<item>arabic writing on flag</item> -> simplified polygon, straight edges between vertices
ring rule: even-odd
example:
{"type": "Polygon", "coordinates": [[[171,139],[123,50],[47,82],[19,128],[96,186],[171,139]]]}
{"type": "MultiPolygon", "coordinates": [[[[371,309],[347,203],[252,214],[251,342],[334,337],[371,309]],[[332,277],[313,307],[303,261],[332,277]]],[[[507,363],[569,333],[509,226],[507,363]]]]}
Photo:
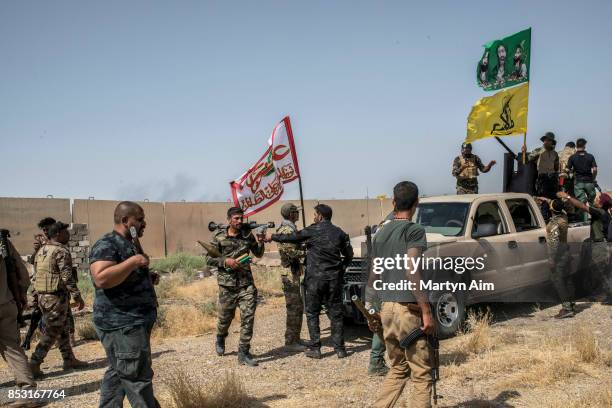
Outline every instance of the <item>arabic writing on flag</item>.
{"type": "Polygon", "coordinates": [[[268,148],[258,161],[240,177],[230,183],[233,201],[235,205],[243,209],[246,218],[268,207],[281,198],[284,191],[284,185],[299,178],[299,170],[291,126],[289,117],[285,117],[273,130],[268,142],[268,148]]]}

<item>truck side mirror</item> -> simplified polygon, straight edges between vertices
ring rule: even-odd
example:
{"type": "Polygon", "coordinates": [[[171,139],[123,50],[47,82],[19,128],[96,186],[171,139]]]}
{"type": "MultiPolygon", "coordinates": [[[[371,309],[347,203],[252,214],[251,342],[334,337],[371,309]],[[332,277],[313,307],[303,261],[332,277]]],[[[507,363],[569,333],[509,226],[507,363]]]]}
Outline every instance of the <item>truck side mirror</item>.
{"type": "Polygon", "coordinates": [[[374,234],[375,234],[378,228],[378,225],[374,224],[376,225],[372,225],[371,228],[371,233],[374,234]]]}
{"type": "Polygon", "coordinates": [[[486,237],[497,235],[497,225],[492,223],[488,223],[484,224],[477,224],[477,230],[472,233],[472,238],[476,239],[486,237]]]}

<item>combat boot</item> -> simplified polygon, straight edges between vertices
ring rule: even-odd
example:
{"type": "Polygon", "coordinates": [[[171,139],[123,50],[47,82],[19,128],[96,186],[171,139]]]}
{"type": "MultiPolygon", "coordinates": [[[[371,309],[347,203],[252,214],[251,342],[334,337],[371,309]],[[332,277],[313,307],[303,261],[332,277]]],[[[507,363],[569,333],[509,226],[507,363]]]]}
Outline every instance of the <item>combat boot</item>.
{"type": "Polygon", "coordinates": [[[298,341],[293,343],[285,344],[285,350],[292,352],[302,352],[305,350],[305,346],[303,345],[298,341]]]}
{"type": "Polygon", "coordinates": [[[337,357],[340,359],[346,358],[348,355],[345,349],[343,348],[336,350],[337,357]]]}
{"type": "Polygon", "coordinates": [[[389,371],[389,369],[387,365],[383,363],[384,364],[376,365],[369,365],[368,370],[368,374],[372,376],[386,376],[389,371]]]}
{"type": "Polygon", "coordinates": [[[81,361],[77,359],[73,356],[73,357],[67,360],[64,360],[63,364],[63,368],[64,370],[73,369],[79,369],[88,367],[89,365],[87,362],[81,361]]]}
{"type": "Polygon", "coordinates": [[[39,379],[43,377],[43,373],[40,367],[41,363],[41,362],[34,360],[30,360],[29,365],[31,371],[34,378],[39,379]]]}
{"type": "Polygon", "coordinates": [[[305,356],[309,358],[317,359],[321,359],[322,356],[321,355],[320,348],[307,348],[305,352],[305,356]]]}
{"type": "Polygon", "coordinates": [[[258,363],[253,357],[250,353],[250,345],[240,345],[239,347],[238,356],[238,360],[240,364],[245,364],[251,366],[258,366],[258,363]]]}
{"type": "Polygon", "coordinates": [[[218,356],[223,356],[225,352],[225,337],[223,336],[217,335],[216,340],[215,346],[215,350],[218,356]]]}

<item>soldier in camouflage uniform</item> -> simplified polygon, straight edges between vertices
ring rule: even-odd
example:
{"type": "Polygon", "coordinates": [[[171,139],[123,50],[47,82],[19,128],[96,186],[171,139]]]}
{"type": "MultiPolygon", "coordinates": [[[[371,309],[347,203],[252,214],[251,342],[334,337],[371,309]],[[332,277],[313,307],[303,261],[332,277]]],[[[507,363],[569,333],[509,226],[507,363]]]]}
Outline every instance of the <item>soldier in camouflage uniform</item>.
{"type": "Polygon", "coordinates": [[[250,353],[250,342],[252,337],[257,299],[257,292],[249,263],[239,263],[238,258],[244,254],[248,255],[252,252],[256,257],[261,257],[264,252],[264,242],[258,242],[250,230],[244,227],[243,220],[243,210],[237,207],[231,207],[227,213],[228,225],[220,228],[214,232],[211,244],[216,247],[221,255],[220,257],[213,257],[207,254],[204,260],[208,266],[218,268],[219,301],[216,346],[216,353],[221,357],[225,352],[225,340],[231,323],[234,317],[236,308],[240,308],[240,341],[238,355],[239,363],[254,366],[259,365],[250,353]]]}
{"type": "Polygon", "coordinates": [[[90,255],[90,271],[95,290],[95,298],[93,308],[93,320],[96,331],[105,350],[109,366],[104,375],[100,390],[100,407],[114,408],[123,406],[123,401],[126,396],[132,407],[147,408],[160,407],[154,396],[152,380],[153,376],[150,340],[151,332],[157,317],[157,301],[154,285],[158,283],[159,276],[148,269],[149,259],[146,254],[139,252],[129,229],[133,230],[141,238],[146,227],[144,209],[134,202],[125,201],[118,204],[115,210],[113,231],[105,235],[93,245],[90,255]]]}
{"type": "Polygon", "coordinates": [[[477,177],[479,172],[486,173],[490,171],[491,167],[495,165],[496,161],[491,161],[488,165],[484,166],[479,156],[472,154],[472,147],[471,143],[464,143],[462,146],[461,154],[454,159],[452,170],[452,175],[457,178],[457,182],[456,187],[458,195],[463,194],[478,194],[478,184],[477,177]]]}
{"type": "MultiPolygon", "coordinates": [[[[300,336],[303,318],[303,300],[301,294],[301,289],[300,278],[302,274],[302,261],[305,256],[305,250],[300,248],[299,244],[291,243],[278,243],[278,249],[281,260],[281,274],[286,304],[286,321],[285,344],[289,350],[296,351],[303,351],[304,348],[300,340],[300,336]]],[[[285,203],[281,209],[281,213],[283,220],[277,231],[278,234],[291,234],[298,231],[295,223],[299,220],[299,209],[293,203],[285,203]]]]}
{"type": "Polygon", "coordinates": [[[576,143],[569,141],[565,146],[558,154],[559,158],[559,171],[560,185],[563,191],[565,191],[572,195],[574,194],[574,177],[573,173],[569,171],[567,167],[569,159],[576,151],[576,143]]]}
{"type": "Polygon", "coordinates": [[[567,240],[568,228],[568,219],[564,209],[564,204],[561,199],[549,200],[540,199],[547,202],[552,215],[546,227],[547,233],[548,260],[551,271],[551,279],[559,297],[562,302],[562,308],[555,318],[562,318],[573,317],[575,313],[573,298],[574,296],[574,285],[570,273],[569,267],[570,261],[569,248],[567,240]]]}
{"type": "Polygon", "coordinates": [[[612,271],[610,267],[610,250],[607,238],[612,218],[612,197],[606,193],[602,193],[596,198],[593,206],[583,203],[577,199],[569,196],[566,192],[558,192],[558,197],[567,200],[576,208],[590,215],[591,264],[589,269],[591,273],[591,289],[596,290],[603,289],[607,304],[612,301],[612,271]]]}
{"type": "Polygon", "coordinates": [[[69,239],[68,225],[57,221],[49,229],[49,241],[38,250],[35,260],[36,278],[34,287],[38,294],[38,303],[43,315],[46,326],[45,332],[30,360],[30,368],[34,376],[42,376],[40,366],[51,347],[57,341],[64,362],[63,369],[87,367],[87,363],[80,361],[75,358],[70,344],[68,332],[66,327],[71,298],[78,306],[80,311],[84,306],[84,302],[73,278],[71,257],[66,245],[69,239]]]}

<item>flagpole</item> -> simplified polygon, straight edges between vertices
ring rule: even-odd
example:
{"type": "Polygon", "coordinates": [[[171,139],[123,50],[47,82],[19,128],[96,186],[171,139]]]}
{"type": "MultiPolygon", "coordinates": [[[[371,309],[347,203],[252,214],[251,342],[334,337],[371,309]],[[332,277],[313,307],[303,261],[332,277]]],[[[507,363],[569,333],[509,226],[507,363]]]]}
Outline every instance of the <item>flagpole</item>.
{"type": "Polygon", "coordinates": [[[299,168],[296,151],[293,138],[293,133],[291,123],[289,116],[287,116],[282,120],[285,124],[291,149],[293,153],[293,157],[295,161],[296,170],[297,172],[299,189],[300,199],[300,205],[302,209],[302,218],[303,228],[306,228],[305,214],[303,194],[302,181],[301,176],[301,172],[299,168]]]}
{"type": "Polygon", "coordinates": [[[527,132],[525,132],[524,137],[524,144],[523,142],[524,149],[522,155],[523,164],[526,164],[526,148],[527,150],[526,142],[527,132]]]}
{"type": "Polygon", "coordinates": [[[301,174],[299,174],[298,177],[298,181],[300,198],[300,202],[302,214],[302,218],[303,228],[306,228],[305,213],[304,204],[302,187],[301,174]]]}

